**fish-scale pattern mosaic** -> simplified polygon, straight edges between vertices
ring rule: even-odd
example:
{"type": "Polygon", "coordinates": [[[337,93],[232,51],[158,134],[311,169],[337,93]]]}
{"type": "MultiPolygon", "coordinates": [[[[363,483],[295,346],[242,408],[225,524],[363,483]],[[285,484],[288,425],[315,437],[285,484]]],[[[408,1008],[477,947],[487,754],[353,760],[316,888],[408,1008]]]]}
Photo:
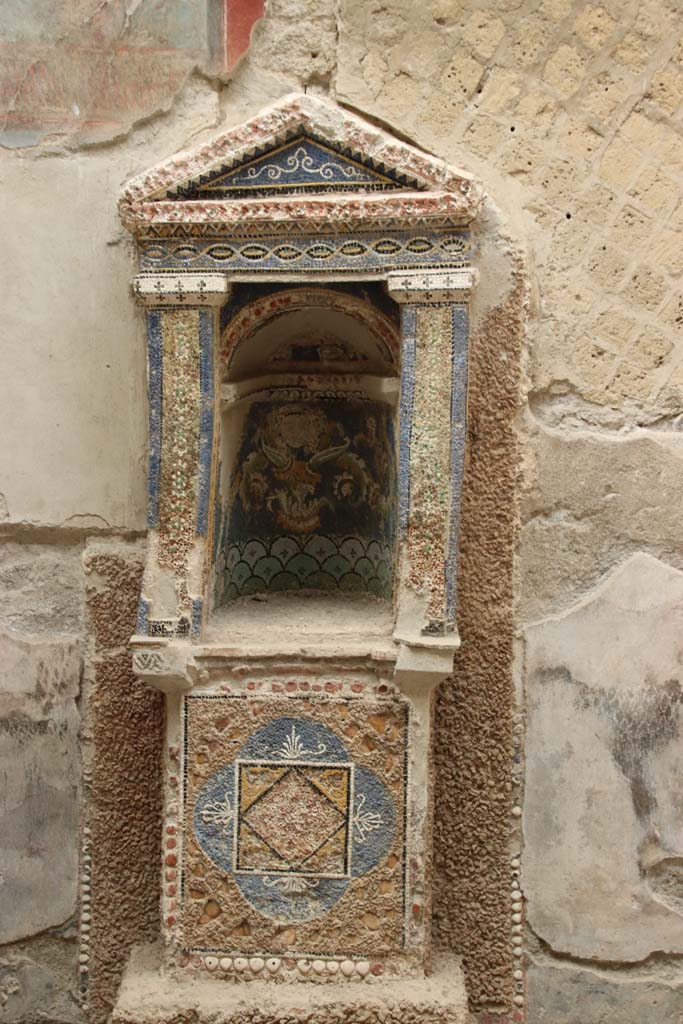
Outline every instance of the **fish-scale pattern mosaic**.
{"type": "Polygon", "coordinates": [[[392,548],[375,540],[369,542],[357,537],[348,537],[340,541],[330,537],[314,535],[302,543],[293,537],[278,537],[269,544],[254,538],[242,544],[233,544],[228,548],[224,573],[224,601],[230,601],[241,596],[263,591],[288,591],[304,589],[331,591],[368,592],[389,600],[392,589],[392,548]]]}

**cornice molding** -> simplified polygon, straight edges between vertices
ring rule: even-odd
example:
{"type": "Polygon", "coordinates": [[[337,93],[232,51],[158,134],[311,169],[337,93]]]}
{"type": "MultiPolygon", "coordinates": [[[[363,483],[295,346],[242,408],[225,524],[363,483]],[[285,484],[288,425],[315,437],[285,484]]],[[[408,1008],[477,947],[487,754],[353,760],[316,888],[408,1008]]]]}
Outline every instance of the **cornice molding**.
{"type": "Polygon", "coordinates": [[[471,267],[446,271],[418,271],[414,273],[390,273],[387,277],[387,289],[392,298],[399,303],[413,304],[417,303],[466,302],[472,289],[476,284],[476,272],[471,267]]]}

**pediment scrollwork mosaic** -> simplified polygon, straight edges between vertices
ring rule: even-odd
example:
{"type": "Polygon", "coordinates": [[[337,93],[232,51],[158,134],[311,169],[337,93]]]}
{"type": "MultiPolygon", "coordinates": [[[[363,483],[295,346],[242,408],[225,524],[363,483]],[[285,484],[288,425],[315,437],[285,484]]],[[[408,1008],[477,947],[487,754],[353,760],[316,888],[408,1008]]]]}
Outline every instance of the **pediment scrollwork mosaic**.
{"type": "Polygon", "coordinates": [[[200,198],[239,198],[251,195],[276,195],[284,192],[305,193],[358,190],[365,191],[384,191],[394,189],[418,189],[422,187],[416,179],[393,171],[385,165],[347,149],[339,149],[305,134],[297,134],[294,138],[279,146],[270,148],[235,166],[224,165],[167,193],[167,198],[180,200],[200,198]]]}
{"type": "Polygon", "coordinates": [[[292,96],[280,102],[257,117],[189,153],[179,154],[130,182],[118,205],[124,225],[139,238],[223,237],[229,234],[255,237],[292,224],[316,233],[323,226],[404,229],[412,223],[435,227],[456,227],[471,222],[483,199],[475,182],[425,153],[389,137],[356,117],[309,96],[292,96]]]}

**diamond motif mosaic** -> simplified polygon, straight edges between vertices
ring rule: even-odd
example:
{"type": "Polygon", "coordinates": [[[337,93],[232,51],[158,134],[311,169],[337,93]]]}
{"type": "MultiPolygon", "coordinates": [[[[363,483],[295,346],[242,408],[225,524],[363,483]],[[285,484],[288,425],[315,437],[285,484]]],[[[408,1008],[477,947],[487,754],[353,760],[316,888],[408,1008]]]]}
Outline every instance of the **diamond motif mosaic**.
{"type": "Polygon", "coordinates": [[[183,929],[186,948],[196,951],[255,952],[292,950],[371,955],[389,954],[403,949],[405,921],[405,853],[408,711],[404,701],[326,700],[254,696],[248,697],[192,694],[184,699],[185,741],[185,801],[182,878],[183,929]]]}
{"type": "Polygon", "coordinates": [[[236,847],[236,870],[257,872],[294,871],[341,875],[346,873],[351,768],[296,764],[284,769],[279,765],[238,764],[239,807],[236,847]],[[287,828],[283,831],[282,821],[287,821],[287,828]]]}

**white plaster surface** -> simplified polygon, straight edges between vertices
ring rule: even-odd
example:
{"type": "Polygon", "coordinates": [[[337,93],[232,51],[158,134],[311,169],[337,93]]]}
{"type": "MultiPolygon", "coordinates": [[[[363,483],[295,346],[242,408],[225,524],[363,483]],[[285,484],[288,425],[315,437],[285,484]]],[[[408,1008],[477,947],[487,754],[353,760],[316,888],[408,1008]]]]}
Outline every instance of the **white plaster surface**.
{"type": "Polygon", "coordinates": [[[3,282],[2,359],[11,372],[0,374],[0,489],[5,522],[98,529],[145,529],[146,521],[147,426],[145,329],[143,312],[133,300],[132,283],[135,271],[131,241],[119,223],[116,203],[125,181],[215,123],[217,103],[216,92],[204,82],[188,86],[176,105],[172,124],[135,132],[114,147],[76,153],[56,151],[46,160],[0,151],[0,179],[4,228],[0,262],[3,282]]]}
{"type": "Polygon", "coordinates": [[[655,951],[683,952],[683,904],[677,902],[683,858],[683,831],[680,810],[683,799],[683,694],[680,686],[683,657],[683,574],[649,555],[637,554],[618,568],[594,593],[562,615],[529,627],[526,632],[527,710],[527,778],[524,817],[525,848],[523,879],[531,927],[557,952],[606,960],[639,961],[655,951]]]}
{"type": "Polygon", "coordinates": [[[0,455],[0,489],[5,494],[11,522],[51,525],[140,528],[144,525],[145,415],[145,357],[142,321],[130,296],[131,264],[127,243],[123,242],[116,221],[115,200],[118,167],[98,159],[58,159],[28,163],[16,159],[4,161],[2,188],[7,216],[11,205],[11,229],[6,232],[0,258],[0,272],[6,284],[3,302],[3,354],[13,373],[0,375],[0,428],[4,441],[0,455]],[[70,196],[69,202],[55,202],[55,195],[70,196]]]}

